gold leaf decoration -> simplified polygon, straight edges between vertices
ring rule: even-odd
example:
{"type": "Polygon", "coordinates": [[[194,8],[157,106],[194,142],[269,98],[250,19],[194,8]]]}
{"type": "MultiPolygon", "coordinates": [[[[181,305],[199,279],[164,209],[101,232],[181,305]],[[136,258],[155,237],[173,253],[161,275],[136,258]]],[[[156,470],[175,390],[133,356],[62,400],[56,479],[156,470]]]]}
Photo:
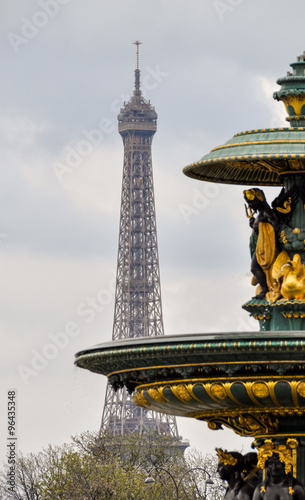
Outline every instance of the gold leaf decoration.
{"type": "Polygon", "coordinates": [[[267,385],[262,382],[255,382],[252,386],[252,391],[255,396],[261,398],[265,398],[269,395],[269,391],[267,385]]]}
{"type": "Polygon", "coordinates": [[[155,401],[159,403],[163,403],[167,401],[166,400],[164,397],[161,389],[154,387],[153,388],[149,388],[148,391],[149,396],[155,401]]]}
{"type": "Polygon", "coordinates": [[[230,465],[234,466],[237,462],[237,458],[234,458],[231,454],[224,450],[217,448],[216,447],[216,451],[218,456],[219,461],[225,465],[230,465]]]}
{"type": "Polygon", "coordinates": [[[146,398],[144,397],[143,392],[144,391],[137,391],[133,397],[134,402],[139,406],[146,407],[150,406],[150,404],[146,398]]]}
{"type": "Polygon", "coordinates": [[[172,386],[172,392],[173,392],[175,396],[184,401],[190,401],[192,400],[192,396],[188,390],[185,384],[177,384],[179,385],[172,386]]]}
{"type": "Polygon", "coordinates": [[[301,383],[300,381],[297,387],[297,393],[301,395],[299,396],[305,397],[305,381],[301,381],[301,383]]]}
{"type": "Polygon", "coordinates": [[[227,397],[227,393],[225,389],[221,384],[216,383],[211,386],[211,392],[213,396],[218,398],[219,399],[224,399],[227,397]]]}

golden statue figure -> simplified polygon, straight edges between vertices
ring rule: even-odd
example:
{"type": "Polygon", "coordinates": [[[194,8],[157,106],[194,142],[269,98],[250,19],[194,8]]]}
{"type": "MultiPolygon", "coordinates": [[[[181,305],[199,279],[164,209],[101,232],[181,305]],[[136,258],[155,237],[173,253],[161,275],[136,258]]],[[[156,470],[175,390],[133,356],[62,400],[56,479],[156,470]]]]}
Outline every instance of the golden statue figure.
{"type": "Polygon", "coordinates": [[[259,289],[255,299],[266,299],[272,302],[276,301],[280,296],[280,282],[272,275],[272,267],[281,249],[277,238],[278,228],[278,222],[274,212],[268,204],[262,190],[258,189],[251,189],[244,191],[244,197],[247,202],[248,206],[246,210],[252,232],[250,239],[251,267],[251,271],[253,275],[252,284],[259,284],[259,289]],[[258,216],[254,216],[258,211],[258,216]]]}

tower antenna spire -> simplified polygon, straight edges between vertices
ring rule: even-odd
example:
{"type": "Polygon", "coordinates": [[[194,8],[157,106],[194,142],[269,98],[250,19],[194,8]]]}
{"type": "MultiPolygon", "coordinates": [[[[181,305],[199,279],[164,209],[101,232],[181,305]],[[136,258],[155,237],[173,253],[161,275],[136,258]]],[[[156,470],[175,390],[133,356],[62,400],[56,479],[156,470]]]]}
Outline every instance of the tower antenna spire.
{"type": "Polygon", "coordinates": [[[136,45],[136,70],[139,70],[139,45],[140,45],[143,43],[139,41],[134,41],[136,42],[132,43],[136,45]]]}
{"type": "Polygon", "coordinates": [[[143,43],[137,40],[133,44],[137,45],[136,46],[136,60],[135,79],[135,91],[140,91],[140,79],[139,60],[139,45],[141,45],[143,43]]]}

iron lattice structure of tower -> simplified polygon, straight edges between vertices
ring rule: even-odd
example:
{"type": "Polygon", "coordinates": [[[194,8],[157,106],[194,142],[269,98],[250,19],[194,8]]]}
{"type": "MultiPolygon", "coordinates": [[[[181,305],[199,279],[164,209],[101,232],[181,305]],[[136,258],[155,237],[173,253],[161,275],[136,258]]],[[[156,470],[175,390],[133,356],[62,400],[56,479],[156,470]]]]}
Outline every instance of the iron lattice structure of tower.
{"type": "MultiPolygon", "coordinates": [[[[140,42],[136,42],[136,52],[135,89],[129,102],[125,103],[118,116],[118,130],[123,140],[124,150],[124,158],[119,237],[114,320],[112,341],[130,338],[164,335],[162,309],[158,251],[151,153],[152,140],[157,128],[157,114],[149,102],[143,97],[140,87],[139,52],[140,42]]],[[[175,417],[148,410],[137,406],[125,388],[114,391],[108,383],[100,431],[111,434],[124,434],[141,433],[145,430],[154,429],[158,432],[178,438],[178,431],[175,417]]]]}

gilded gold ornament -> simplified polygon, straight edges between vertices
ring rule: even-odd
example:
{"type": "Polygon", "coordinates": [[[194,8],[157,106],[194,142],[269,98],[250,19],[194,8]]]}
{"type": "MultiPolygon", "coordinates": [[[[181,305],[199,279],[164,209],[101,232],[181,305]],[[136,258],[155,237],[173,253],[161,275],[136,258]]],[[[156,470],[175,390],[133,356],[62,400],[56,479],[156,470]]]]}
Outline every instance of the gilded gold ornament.
{"type": "Polygon", "coordinates": [[[283,102],[286,108],[286,110],[289,116],[289,106],[293,107],[296,117],[301,115],[301,111],[303,106],[305,103],[305,97],[304,93],[299,95],[292,95],[282,96],[281,99],[283,102]]]}
{"type": "Polygon", "coordinates": [[[135,403],[139,406],[145,407],[149,407],[150,405],[150,404],[146,398],[144,396],[142,391],[138,391],[133,395],[133,399],[135,403]]]}
{"type": "Polygon", "coordinates": [[[234,458],[231,454],[224,450],[217,448],[216,447],[216,451],[218,456],[218,460],[225,465],[230,465],[234,466],[237,462],[237,458],[234,458]]]}
{"type": "Polygon", "coordinates": [[[252,201],[256,198],[260,201],[266,200],[265,199],[265,197],[263,191],[259,189],[252,189],[243,191],[244,196],[250,201],[252,201]]]}
{"type": "Polygon", "coordinates": [[[298,440],[292,438],[288,438],[286,442],[287,446],[291,449],[296,449],[299,445],[298,440]]]}
{"type": "MultiPolygon", "coordinates": [[[[282,270],[283,268],[290,260],[289,254],[285,250],[281,252],[280,252],[275,261],[272,267],[272,277],[277,280],[279,278],[279,274],[282,270]]],[[[281,232],[281,237],[283,241],[283,243],[287,243],[287,239],[284,231],[281,232]]]]}
{"type": "Polygon", "coordinates": [[[255,382],[252,386],[252,391],[255,396],[261,398],[265,398],[269,395],[269,391],[267,386],[265,383],[261,382],[255,382]]]}
{"type": "Polygon", "coordinates": [[[293,476],[296,477],[297,477],[297,449],[299,445],[299,443],[297,439],[289,438],[286,442],[287,446],[291,449],[292,462],[293,472],[293,476]]]}
{"type": "Polygon", "coordinates": [[[153,388],[148,388],[148,393],[151,398],[158,403],[162,403],[166,402],[166,400],[163,395],[162,388],[151,387],[153,388]]]}
{"type": "Polygon", "coordinates": [[[288,242],[287,237],[284,230],[282,230],[280,234],[280,238],[281,237],[284,244],[286,244],[288,242]]]}
{"type": "Polygon", "coordinates": [[[263,409],[259,410],[251,408],[250,409],[218,410],[211,410],[203,412],[193,412],[186,414],[186,416],[207,421],[208,427],[215,430],[217,429],[221,429],[223,424],[238,434],[245,436],[258,436],[277,433],[279,422],[275,415],[263,409]]]}
{"type": "Polygon", "coordinates": [[[297,386],[297,393],[301,395],[299,396],[305,397],[305,382],[303,381],[301,381],[297,386]]]}
{"type": "Polygon", "coordinates": [[[278,456],[280,461],[284,463],[285,467],[285,473],[288,474],[292,469],[294,464],[294,460],[292,456],[291,449],[287,447],[288,441],[287,439],[286,445],[282,444],[276,446],[271,439],[265,440],[263,445],[258,448],[258,454],[257,459],[258,457],[257,467],[261,469],[265,469],[265,463],[276,453],[278,456]]]}
{"type": "Polygon", "coordinates": [[[190,401],[192,400],[192,396],[188,390],[186,385],[184,384],[179,384],[171,387],[172,391],[177,398],[184,401],[190,401]]]}
{"type": "MultiPolygon", "coordinates": [[[[257,414],[303,415],[305,408],[298,399],[298,395],[305,398],[305,383],[304,376],[299,375],[295,381],[286,376],[276,375],[271,377],[261,376],[249,377],[247,381],[244,377],[221,377],[210,381],[189,379],[182,383],[178,381],[166,382],[158,382],[152,385],[146,384],[137,387],[136,393],[141,406],[153,406],[153,400],[158,404],[166,404],[167,412],[171,407],[175,407],[175,411],[181,415],[207,419],[214,418],[217,411],[222,411],[224,416],[229,415],[225,412],[235,411],[234,419],[237,415],[244,417],[238,424],[239,428],[246,427],[247,435],[258,434],[257,420],[251,424],[249,420],[245,421],[245,416],[257,414]],[[172,393],[179,401],[172,401],[164,396],[163,391],[166,385],[167,393],[172,393]],[[281,386],[285,381],[286,393],[284,403],[281,396],[281,386]],[[253,402],[250,407],[249,400],[245,400],[243,394],[253,402]],[[217,410],[212,409],[217,402],[217,410]],[[196,393],[194,395],[194,386],[197,386],[196,393]],[[286,400],[289,393],[290,403],[286,400]],[[147,392],[151,398],[146,399],[147,392]]],[[[262,420],[261,433],[266,433],[267,420],[262,420]]],[[[274,427],[270,421],[270,432],[274,432],[274,427]]],[[[290,365],[291,361],[285,361],[290,365]]],[[[273,361],[271,365],[277,362],[273,361]]]]}
{"type": "Polygon", "coordinates": [[[255,210],[253,210],[245,204],[244,206],[245,206],[246,217],[250,219],[254,216],[255,212],[255,210]]]}
{"type": "Polygon", "coordinates": [[[283,297],[287,299],[298,300],[305,300],[305,266],[301,262],[301,258],[299,254],[295,254],[292,260],[288,261],[286,265],[282,269],[280,273],[278,273],[278,278],[283,277],[283,281],[281,287],[281,293],[283,297]]]}
{"type": "Polygon", "coordinates": [[[281,213],[285,213],[285,214],[290,212],[291,210],[291,197],[289,197],[283,204],[283,208],[281,207],[276,207],[276,210],[280,212],[281,213]]]}
{"type": "Polygon", "coordinates": [[[288,163],[289,163],[290,168],[295,171],[300,171],[304,172],[304,164],[301,160],[297,159],[290,159],[288,163]]]}
{"type": "Polygon", "coordinates": [[[214,396],[219,399],[224,399],[227,397],[227,393],[223,385],[215,383],[211,387],[211,392],[213,395],[214,396]]]}
{"type": "Polygon", "coordinates": [[[240,427],[246,431],[247,431],[247,434],[254,435],[256,435],[262,429],[262,425],[255,420],[252,416],[241,414],[238,418],[238,423],[240,427]]]}

